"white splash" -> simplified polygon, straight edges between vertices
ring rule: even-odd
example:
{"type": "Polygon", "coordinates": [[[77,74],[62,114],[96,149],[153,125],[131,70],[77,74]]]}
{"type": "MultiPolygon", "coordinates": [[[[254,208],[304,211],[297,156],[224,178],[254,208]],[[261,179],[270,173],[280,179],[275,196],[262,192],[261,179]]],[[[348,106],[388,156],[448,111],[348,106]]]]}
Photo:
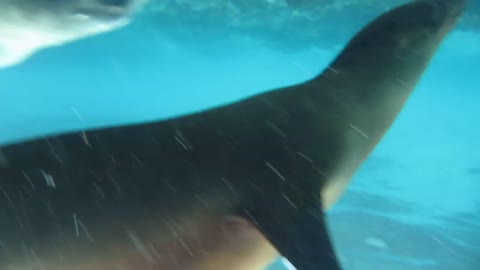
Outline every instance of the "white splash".
{"type": "Polygon", "coordinates": [[[35,2],[35,0],[30,1],[8,2],[0,2],[0,69],[18,64],[22,62],[40,50],[51,47],[59,46],[72,41],[111,31],[124,26],[130,22],[133,11],[137,9],[147,1],[141,0],[132,1],[132,4],[123,8],[117,7],[116,8],[100,5],[92,6],[92,1],[85,0],[71,1],[72,9],[79,6],[88,8],[99,13],[118,15],[112,19],[98,18],[83,13],[69,14],[69,9],[63,10],[52,10],[47,6],[48,2],[35,2]]]}

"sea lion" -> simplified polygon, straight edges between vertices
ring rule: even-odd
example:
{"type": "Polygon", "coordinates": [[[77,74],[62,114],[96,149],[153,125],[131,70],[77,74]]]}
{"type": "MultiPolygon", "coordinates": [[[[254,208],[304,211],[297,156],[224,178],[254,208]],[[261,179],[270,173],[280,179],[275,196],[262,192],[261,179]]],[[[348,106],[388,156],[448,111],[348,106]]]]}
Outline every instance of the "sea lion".
{"type": "Polygon", "coordinates": [[[104,32],[110,31],[125,25],[129,22],[134,12],[146,0],[70,0],[66,1],[50,0],[0,0],[0,68],[20,63],[36,52],[44,48],[61,45],[68,42],[104,32]]]}
{"type": "Polygon", "coordinates": [[[229,216],[242,217],[255,227],[299,270],[340,269],[326,226],[324,212],[338,199],[353,174],[392,123],[426,68],[437,47],[462,12],[464,2],[460,0],[422,0],[404,5],[385,13],[362,29],[321,75],[300,84],[274,90],[206,111],[158,122],[98,129],[51,136],[3,146],[1,150],[3,167],[0,172],[0,240],[0,268],[5,269],[85,269],[86,262],[108,269],[167,269],[163,263],[168,260],[177,262],[182,268],[183,256],[204,256],[210,242],[204,239],[229,216]]]}

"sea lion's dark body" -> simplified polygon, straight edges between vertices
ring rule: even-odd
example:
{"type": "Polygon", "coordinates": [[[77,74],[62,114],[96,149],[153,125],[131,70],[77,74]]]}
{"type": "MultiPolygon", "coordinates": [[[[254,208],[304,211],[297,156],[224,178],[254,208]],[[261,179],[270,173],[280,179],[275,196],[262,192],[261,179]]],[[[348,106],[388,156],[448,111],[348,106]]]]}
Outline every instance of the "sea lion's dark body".
{"type": "MultiPolygon", "coordinates": [[[[320,76],[302,84],[276,90],[212,110],[161,122],[88,131],[54,136],[1,147],[0,200],[2,207],[0,214],[0,267],[34,260],[61,261],[80,253],[83,257],[94,256],[101,251],[114,254],[116,249],[139,249],[137,238],[156,232],[157,238],[149,238],[150,244],[160,246],[166,239],[190,235],[196,223],[203,219],[213,219],[226,215],[239,215],[248,219],[262,231],[278,250],[300,270],[339,269],[325,226],[323,212],[342,192],[349,179],[392,122],[421,75],[439,42],[460,13],[461,1],[432,1],[415,2],[396,9],[382,16],[357,35],[327,70],[320,76]],[[174,229],[179,220],[186,224],[184,231],[174,229]]],[[[147,249],[139,255],[151,260],[147,249]]]]}

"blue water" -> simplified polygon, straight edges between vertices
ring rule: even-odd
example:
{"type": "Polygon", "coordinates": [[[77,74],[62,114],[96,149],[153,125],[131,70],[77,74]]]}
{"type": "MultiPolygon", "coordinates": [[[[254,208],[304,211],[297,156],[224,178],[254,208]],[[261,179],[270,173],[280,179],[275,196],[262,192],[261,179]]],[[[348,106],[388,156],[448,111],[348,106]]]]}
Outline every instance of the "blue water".
{"type": "MultiPolygon", "coordinates": [[[[438,269],[475,270],[480,268],[480,144],[480,34],[456,31],[446,40],[397,121],[357,174],[344,197],[328,214],[332,236],[346,270],[383,269],[438,269]]],[[[135,23],[124,29],[44,51],[22,64],[0,72],[0,143],[63,131],[163,119],[208,108],[236,100],[259,92],[302,81],[316,75],[329,63],[344,44],[330,50],[316,49],[286,53],[252,43],[233,46],[229,43],[201,41],[203,50],[194,50],[195,45],[174,43],[167,37],[151,31],[142,31],[142,26],[135,23]]],[[[287,269],[279,260],[269,269],[274,270],[287,269]]]]}

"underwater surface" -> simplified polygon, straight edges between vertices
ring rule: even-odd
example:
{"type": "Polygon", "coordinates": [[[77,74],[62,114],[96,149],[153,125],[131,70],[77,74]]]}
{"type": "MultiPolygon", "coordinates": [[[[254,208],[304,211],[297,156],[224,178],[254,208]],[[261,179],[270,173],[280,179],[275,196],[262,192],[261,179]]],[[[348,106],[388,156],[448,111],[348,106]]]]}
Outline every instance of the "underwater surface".
{"type": "MultiPolygon", "coordinates": [[[[356,31],[385,8],[377,3],[378,12],[343,7],[344,16],[323,11],[325,20],[316,36],[313,42],[268,30],[272,22],[290,14],[278,12],[257,23],[266,27],[237,27],[234,35],[225,27],[213,27],[215,20],[205,20],[206,26],[180,19],[174,24],[176,15],[179,19],[185,9],[200,17],[217,18],[215,13],[206,12],[210,6],[181,9],[167,14],[168,5],[140,15],[132,24],[120,30],[42,51],[22,64],[0,71],[0,144],[58,132],[164,119],[213,107],[264,91],[309,79],[322,71],[356,31]],[[330,23],[339,20],[338,26],[330,23]]],[[[471,24],[461,22],[442,45],[424,76],[393,126],[359,171],[341,200],[328,212],[329,228],[345,270],[396,269],[475,270],[480,268],[480,30],[479,20],[471,17],[471,24]]],[[[290,32],[314,31],[300,23],[291,25],[290,32]]],[[[268,270],[288,269],[284,261],[278,260],[268,270]]],[[[311,10],[303,13],[295,8],[297,14],[311,14],[311,10]]],[[[198,1],[213,5],[215,1],[198,1]]],[[[390,1],[394,4],[406,1],[390,1]]]]}

